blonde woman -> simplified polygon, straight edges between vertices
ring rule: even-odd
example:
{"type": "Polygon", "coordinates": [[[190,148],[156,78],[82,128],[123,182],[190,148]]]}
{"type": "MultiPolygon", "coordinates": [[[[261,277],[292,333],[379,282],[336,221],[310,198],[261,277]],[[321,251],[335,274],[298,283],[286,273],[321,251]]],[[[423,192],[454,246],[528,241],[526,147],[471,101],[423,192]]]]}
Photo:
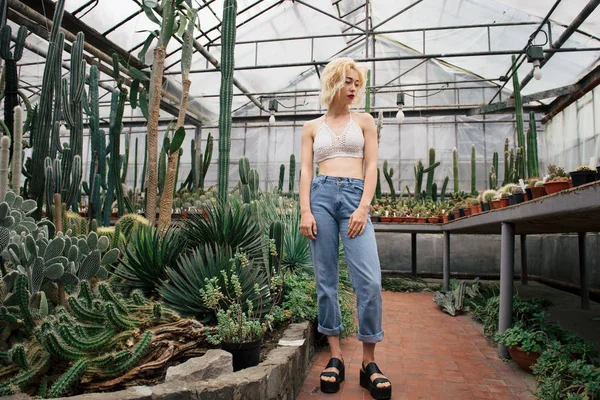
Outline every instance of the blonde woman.
{"type": "Polygon", "coordinates": [[[318,331],[328,336],[331,358],[326,368],[321,374],[321,391],[328,393],[336,393],[345,378],[345,370],[338,336],[343,329],[338,298],[338,252],[340,235],[344,245],[349,273],[357,299],[359,327],[357,337],[363,344],[363,359],[360,375],[360,384],[369,390],[372,397],[379,399],[391,398],[391,382],[382,375],[375,362],[374,353],[376,343],[383,339],[382,321],[381,274],[374,232],[369,216],[370,204],[376,188],[378,148],[375,122],[370,114],[351,112],[350,106],[359,101],[364,91],[366,78],[366,69],[349,58],[339,58],[330,62],[322,72],[320,102],[328,109],[324,116],[306,123],[302,132],[302,150],[300,187],[301,233],[309,239],[317,284],[318,304],[318,331]],[[313,162],[318,163],[320,174],[313,178],[313,162]]]}

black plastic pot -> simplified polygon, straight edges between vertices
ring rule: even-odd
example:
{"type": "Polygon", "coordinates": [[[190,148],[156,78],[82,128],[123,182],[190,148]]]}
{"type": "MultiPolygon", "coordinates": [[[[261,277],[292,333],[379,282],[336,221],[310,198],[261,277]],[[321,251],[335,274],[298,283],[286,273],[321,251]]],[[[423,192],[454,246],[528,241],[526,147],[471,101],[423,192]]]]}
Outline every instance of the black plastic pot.
{"type": "Polygon", "coordinates": [[[235,372],[246,368],[258,365],[260,361],[260,346],[263,339],[252,342],[242,343],[221,343],[221,348],[226,351],[232,354],[233,371],[235,372]]]}
{"type": "Polygon", "coordinates": [[[532,200],[533,198],[533,196],[530,188],[526,188],[525,190],[528,197],[528,200],[532,200]]]}
{"type": "Polygon", "coordinates": [[[516,204],[515,200],[514,195],[512,195],[512,194],[508,196],[509,204],[510,205],[514,205],[516,204]]]}
{"type": "Polygon", "coordinates": [[[517,193],[513,194],[515,204],[518,204],[524,202],[524,193],[517,193]]]}
{"type": "Polygon", "coordinates": [[[463,208],[459,208],[459,215],[462,219],[462,217],[466,217],[465,213],[465,209],[463,208]]]}
{"type": "Polygon", "coordinates": [[[490,207],[489,203],[483,202],[481,204],[482,207],[482,211],[490,211],[490,207]]]}
{"type": "Polygon", "coordinates": [[[371,216],[371,222],[375,223],[376,222],[380,222],[380,216],[371,216]]]}
{"type": "Polygon", "coordinates": [[[448,220],[451,221],[455,219],[455,216],[453,212],[451,213],[449,213],[448,216],[448,220]]]}
{"type": "Polygon", "coordinates": [[[574,171],[569,173],[572,179],[573,187],[579,186],[585,184],[596,181],[595,180],[596,172],[594,171],[574,171]]]}

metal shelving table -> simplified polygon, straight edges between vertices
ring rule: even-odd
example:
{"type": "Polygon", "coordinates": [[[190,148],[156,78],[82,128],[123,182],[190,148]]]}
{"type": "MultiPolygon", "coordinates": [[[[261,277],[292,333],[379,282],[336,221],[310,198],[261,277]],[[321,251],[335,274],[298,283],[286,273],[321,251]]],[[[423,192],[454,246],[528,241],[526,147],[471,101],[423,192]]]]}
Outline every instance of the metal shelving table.
{"type": "MultiPolygon", "coordinates": [[[[579,264],[582,308],[589,309],[589,282],[586,261],[586,232],[600,232],[600,181],[595,182],[505,208],[482,213],[441,224],[376,224],[376,232],[394,232],[411,233],[413,237],[413,271],[416,272],[416,233],[443,233],[443,274],[444,288],[448,290],[450,277],[450,234],[501,234],[500,299],[499,332],[503,332],[512,325],[512,307],[515,245],[515,235],[521,235],[521,255],[524,267],[526,264],[526,234],[578,233],[579,249],[579,264]]],[[[522,271],[522,279],[526,279],[526,266],[522,271]]],[[[501,355],[507,357],[507,349],[501,349],[501,355]]]]}

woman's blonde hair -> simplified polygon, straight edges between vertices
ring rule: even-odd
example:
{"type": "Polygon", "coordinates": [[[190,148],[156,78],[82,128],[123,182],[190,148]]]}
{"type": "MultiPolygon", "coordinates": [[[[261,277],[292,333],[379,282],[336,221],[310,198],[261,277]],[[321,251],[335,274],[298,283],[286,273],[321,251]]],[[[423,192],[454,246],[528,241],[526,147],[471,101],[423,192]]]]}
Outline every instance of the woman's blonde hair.
{"type": "Polygon", "coordinates": [[[364,95],[366,83],[367,72],[367,68],[358,64],[351,58],[338,58],[328,63],[321,76],[321,91],[319,97],[320,102],[323,106],[328,107],[345,83],[347,69],[353,69],[358,73],[359,79],[359,86],[353,103],[360,103],[364,95]]]}

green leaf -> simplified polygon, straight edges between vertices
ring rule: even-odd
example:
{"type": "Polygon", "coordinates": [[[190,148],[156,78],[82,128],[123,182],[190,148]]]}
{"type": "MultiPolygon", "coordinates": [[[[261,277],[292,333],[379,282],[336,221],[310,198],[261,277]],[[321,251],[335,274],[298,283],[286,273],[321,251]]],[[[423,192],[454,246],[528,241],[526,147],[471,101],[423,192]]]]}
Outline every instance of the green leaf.
{"type": "Polygon", "coordinates": [[[185,129],[182,125],[175,133],[173,139],[170,144],[169,153],[172,154],[179,150],[185,138],[185,129]]]}
{"type": "Polygon", "coordinates": [[[166,134],[163,140],[163,149],[165,152],[166,154],[169,150],[170,146],[170,140],[168,136],[166,134]]]}
{"type": "Polygon", "coordinates": [[[142,8],[143,7],[151,8],[152,9],[157,7],[158,5],[158,1],[156,0],[144,0],[142,8]]]}
{"type": "Polygon", "coordinates": [[[130,104],[132,109],[134,109],[137,107],[138,97],[139,83],[141,82],[137,79],[133,79],[130,90],[130,104]]]}
{"type": "Polygon", "coordinates": [[[133,78],[138,80],[141,81],[149,80],[149,77],[144,73],[138,69],[132,66],[130,66],[129,69],[129,71],[131,75],[133,78]]]}
{"type": "Polygon", "coordinates": [[[148,50],[154,38],[158,37],[158,32],[156,31],[151,31],[144,42],[144,44],[138,54],[138,57],[143,64],[147,64],[145,62],[145,57],[148,50]]]}
{"type": "MultiPolygon", "coordinates": [[[[153,9],[144,5],[142,5],[142,8],[147,17],[153,22],[159,25],[160,25],[160,22],[155,15],[153,9]]],[[[150,1],[150,3],[157,3],[153,1],[150,1]]]]}
{"type": "Polygon", "coordinates": [[[102,257],[102,259],[100,263],[104,265],[108,264],[112,264],[117,261],[120,253],[119,249],[115,248],[114,248],[110,250],[102,257]]]}
{"type": "Polygon", "coordinates": [[[185,15],[182,15],[179,20],[179,27],[177,32],[177,36],[182,37],[185,32],[187,23],[187,19],[185,15]]]}
{"type": "Polygon", "coordinates": [[[119,80],[119,73],[120,69],[119,64],[119,57],[117,53],[115,51],[112,55],[113,73],[113,79],[118,82],[119,80]]]}

